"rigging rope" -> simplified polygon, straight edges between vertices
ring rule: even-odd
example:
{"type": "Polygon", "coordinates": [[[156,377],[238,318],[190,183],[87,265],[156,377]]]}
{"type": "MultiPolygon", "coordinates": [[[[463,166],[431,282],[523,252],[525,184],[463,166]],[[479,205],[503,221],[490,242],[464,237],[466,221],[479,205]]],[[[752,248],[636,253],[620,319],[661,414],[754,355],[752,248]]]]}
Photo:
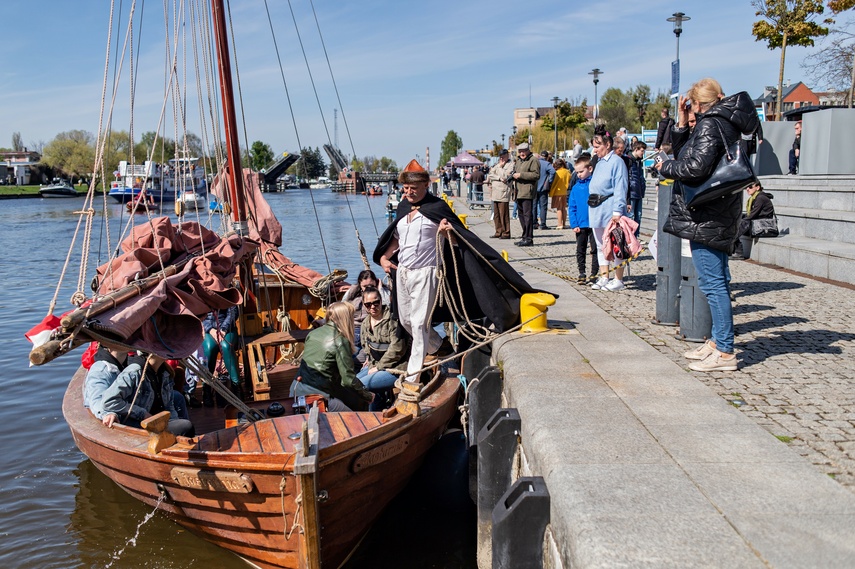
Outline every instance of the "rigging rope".
{"type": "MultiPolygon", "coordinates": [[[[291,0],[287,0],[297,36],[318,107],[328,142],[331,147],[333,146],[324,114],[311,69],[304,46],[292,5],[291,0]]],[[[358,246],[365,268],[369,270],[371,268],[366,255],[364,245],[361,239],[351,205],[346,188],[344,192],[345,199],[355,231],[358,246]]],[[[369,202],[369,212],[370,210],[370,202],[366,193],[366,198],[369,202]]],[[[357,191],[356,184],[353,191],[357,191]]],[[[375,221],[375,232],[377,230],[375,221]]],[[[371,218],[374,219],[372,213],[371,218]]]]}
{"type": "MultiPolygon", "coordinates": [[[[313,0],[310,0],[311,7],[321,43],[339,106],[342,113],[342,118],[354,158],[357,156],[349,128],[339,92],[330,61],[319,23],[314,5],[313,0]]],[[[369,212],[375,231],[375,235],[379,236],[379,231],[371,207],[371,201],[367,193],[363,192],[367,203],[369,212]]],[[[327,136],[329,139],[329,134],[327,131],[327,136]]],[[[369,268],[366,263],[366,268],[369,268]]]]}
{"type": "MultiPolygon", "coordinates": [[[[302,161],[304,166],[304,174],[306,173],[305,166],[305,160],[303,156],[303,149],[298,130],[294,111],[285,77],[277,40],[269,9],[268,0],[264,0],[264,2],[278,63],[281,76],[295,132],[295,136],[300,150],[300,161],[302,161]]],[[[310,188],[309,192],[322,247],[328,271],[332,273],[332,270],[327,251],[313,193],[310,188]]]]}

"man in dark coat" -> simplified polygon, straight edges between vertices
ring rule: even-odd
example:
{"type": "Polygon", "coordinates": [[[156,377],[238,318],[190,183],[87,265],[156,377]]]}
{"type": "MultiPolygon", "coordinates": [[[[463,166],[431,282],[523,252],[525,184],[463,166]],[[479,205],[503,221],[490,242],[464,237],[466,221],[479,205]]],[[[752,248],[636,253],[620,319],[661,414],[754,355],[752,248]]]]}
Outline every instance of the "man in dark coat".
{"type": "Polygon", "coordinates": [[[422,368],[425,356],[438,351],[440,344],[431,323],[453,321],[447,304],[434,307],[438,284],[437,266],[445,266],[445,277],[458,304],[462,302],[470,320],[483,320],[501,333],[519,323],[519,300],[523,293],[537,292],[494,250],[465,228],[459,219],[444,201],[427,193],[430,175],[413,159],[399,175],[399,181],[403,186],[403,196],[394,221],[380,237],[372,259],[391,276],[393,287],[392,310],[401,325],[413,338],[411,353],[407,368],[408,374],[413,374],[422,368]],[[440,240],[442,251],[437,251],[437,234],[446,238],[440,240]]]}
{"type": "Polygon", "coordinates": [[[671,144],[671,130],[674,125],[674,120],[669,115],[669,108],[663,108],[661,112],[661,119],[658,124],[657,137],[655,142],[654,149],[657,151],[661,150],[662,145],[667,144],[671,144]]]}

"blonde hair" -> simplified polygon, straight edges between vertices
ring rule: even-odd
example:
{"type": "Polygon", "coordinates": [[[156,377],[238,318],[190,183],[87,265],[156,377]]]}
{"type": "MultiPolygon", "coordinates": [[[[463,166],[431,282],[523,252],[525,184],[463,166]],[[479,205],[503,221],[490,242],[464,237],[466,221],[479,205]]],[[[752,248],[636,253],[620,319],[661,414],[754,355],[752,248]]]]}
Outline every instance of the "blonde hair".
{"type": "Polygon", "coordinates": [[[331,321],[342,335],[347,339],[354,353],[356,350],[355,343],[354,320],[353,318],[355,310],[354,306],[348,302],[334,302],[327,309],[327,320],[331,321]]]}
{"type": "Polygon", "coordinates": [[[703,112],[716,103],[724,96],[722,90],[721,85],[714,78],[704,78],[694,84],[687,93],[687,98],[692,101],[699,103],[703,112]]]}

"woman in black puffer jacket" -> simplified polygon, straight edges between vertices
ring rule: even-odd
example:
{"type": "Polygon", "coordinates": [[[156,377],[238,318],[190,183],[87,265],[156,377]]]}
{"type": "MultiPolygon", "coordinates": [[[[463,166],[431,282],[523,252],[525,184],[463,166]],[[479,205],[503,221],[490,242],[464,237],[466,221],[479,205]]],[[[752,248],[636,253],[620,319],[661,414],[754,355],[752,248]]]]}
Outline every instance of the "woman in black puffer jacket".
{"type": "MultiPolygon", "coordinates": [[[[712,338],[700,347],[685,354],[688,359],[695,360],[688,368],[697,371],[736,371],[737,365],[734,350],[734,332],[732,310],[728,287],[728,255],[732,253],[739,228],[742,201],[741,192],[690,209],[686,208],[681,198],[681,183],[675,189],[676,198],[672,204],[664,230],[690,241],[692,256],[701,289],[709,303],[712,319],[712,338]]],[[[678,122],[671,132],[672,144],[676,158],[657,165],[662,177],[697,185],[713,173],[728,144],[732,144],[743,135],[753,135],[760,125],[753,102],[745,91],[729,97],[724,97],[719,82],[707,77],[693,85],[685,97],[680,97],[678,122]],[[690,110],[696,115],[696,127],[690,132],[687,125],[690,110]]]]}

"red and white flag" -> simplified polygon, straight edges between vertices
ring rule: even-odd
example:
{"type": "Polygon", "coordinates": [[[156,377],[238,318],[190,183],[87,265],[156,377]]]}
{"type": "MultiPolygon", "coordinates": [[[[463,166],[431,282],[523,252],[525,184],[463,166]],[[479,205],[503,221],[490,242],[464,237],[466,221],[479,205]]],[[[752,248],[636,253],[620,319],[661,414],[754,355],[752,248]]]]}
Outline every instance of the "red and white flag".
{"type": "Polygon", "coordinates": [[[34,348],[39,346],[49,341],[54,330],[60,327],[61,323],[60,318],[52,314],[50,314],[43,319],[42,322],[37,325],[26,333],[25,332],[25,337],[32,343],[34,348]]]}

